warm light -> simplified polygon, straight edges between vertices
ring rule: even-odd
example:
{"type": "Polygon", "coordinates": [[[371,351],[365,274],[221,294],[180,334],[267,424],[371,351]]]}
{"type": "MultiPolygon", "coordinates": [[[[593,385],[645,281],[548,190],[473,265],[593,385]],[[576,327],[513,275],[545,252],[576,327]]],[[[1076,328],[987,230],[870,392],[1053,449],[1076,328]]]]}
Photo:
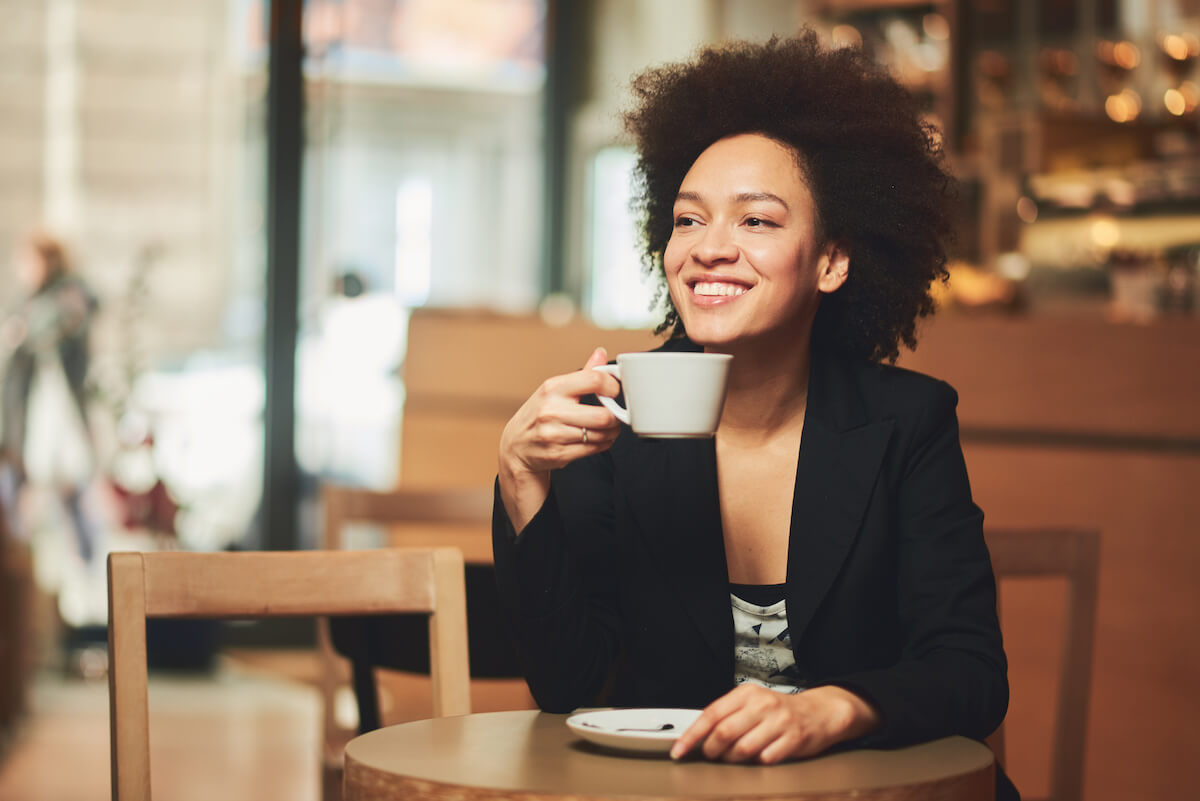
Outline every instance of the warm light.
{"type": "Polygon", "coordinates": [[[1109,118],[1116,122],[1121,123],[1129,121],[1130,117],[1128,108],[1123,98],[1119,95],[1111,95],[1105,99],[1105,111],[1109,118]]]}
{"type": "Polygon", "coordinates": [[[1161,40],[1160,45],[1164,53],[1170,58],[1177,61],[1185,61],[1200,56],[1200,38],[1190,32],[1183,34],[1166,34],[1161,40]]]}
{"type": "Polygon", "coordinates": [[[1113,48],[1113,63],[1117,66],[1127,70],[1137,67],[1140,62],[1140,53],[1136,46],[1126,40],[1115,44],[1113,48]]]}
{"type": "Polygon", "coordinates": [[[1141,101],[1137,93],[1126,88],[1118,94],[1110,95],[1105,101],[1105,112],[1114,122],[1122,123],[1133,121],[1139,116],[1141,109],[1141,101]]]}
{"type": "Polygon", "coordinates": [[[924,15],[922,25],[925,34],[931,39],[942,41],[950,38],[950,26],[945,16],[937,13],[932,13],[924,15]]]}
{"type": "Polygon", "coordinates": [[[1187,60],[1189,53],[1188,43],[1183,36],[1171,34],[1164,37],[1162,41],[1161,46],[1164,52],[1169,58],[1179,61],[1187,60]]]}
{"type": "Polygon", "coordinates": [[[842,24],[834,27],[831,32],[831,38],[832,42],[835,47],[862,47],[862,37],[858,29],[851,25],[842,24]]]}
{"type": "Polygon", "coordinates": [[[1028,224],[1036,221],[1038,216],[1038,209],[1036,204],[1033,199],[1027,196],[1022,196],[1017,203],[1016,209],[1018,217],[1024,222],[1028,224]]]}
{"type": "Polygon", "coordinates": [[[1195,82],[1189,81],[1185,81],[1177,88],[1183,98],[1185,103],[1185,113],[1189,113],[1195,110],[1200,103],[1200,87],[1195,82]]]}
{"type": "Polygon", "coordinates": [[[1107,41],[1099,41],[1096,47],[1097,56],[1101,62],[1126,70],[1131,70],[1140,64],[1140,51],[1133,43],[1126,41],[1115,42],[1107,41]]]}
{"type": "Polygon", "coordinates": [[[1120,231],[1117,222],[1110,218],[1102,218],[1094,220],[1090,229],[1092,241],[1098,246],[1104,248],[1113,248],[1120,240],[1120,231]]]}
{"type": "Polygon", "coordinates": [[[1177,89],[1172,88],[1167,90],[1164,95],[1164,104],[1168,112],[1176,116],[1181,116],[1187,111],[1187,104],[1183,94],[1177,89]]]}

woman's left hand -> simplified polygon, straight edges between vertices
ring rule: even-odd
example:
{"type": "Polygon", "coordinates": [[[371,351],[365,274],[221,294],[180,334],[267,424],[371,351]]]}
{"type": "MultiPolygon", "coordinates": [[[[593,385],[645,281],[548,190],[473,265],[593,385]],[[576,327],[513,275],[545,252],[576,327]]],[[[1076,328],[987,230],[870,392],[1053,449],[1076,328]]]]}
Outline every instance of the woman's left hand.
{"type": "Polygon", "coordinates": [[[860,697],[840,687],[820,686],[788,696],[754,684],[743,684],[710,704],[676,742],[671,751],[671,758],[678,759],[699,745],[704,757],[713,760],[770,764],[793,758],[813,756],[840,742],[865,735],[880,725],[878,712],[860,697]]]}

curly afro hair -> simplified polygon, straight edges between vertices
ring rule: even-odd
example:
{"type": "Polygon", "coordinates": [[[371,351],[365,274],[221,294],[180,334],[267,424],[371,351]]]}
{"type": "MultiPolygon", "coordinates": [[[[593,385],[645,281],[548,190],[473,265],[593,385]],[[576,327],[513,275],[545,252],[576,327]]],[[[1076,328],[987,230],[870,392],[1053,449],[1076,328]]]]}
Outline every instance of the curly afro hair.
{"type": "MultiPolygon", "coordinates": [[[[856,48],[824,50],[811,28],[792,39],[773,38],[765,44],[735,43],[704,49],[694,61],[651,69],[633,79],[636,106],[623,116],[639,150],[634,207],[641,215],[645,264],[658,277],[660,298],[666,295],[662,257],[673,227],[673,203],[683,179],[697,157],[717,140],[741,133],[760,133],[793,148],[817,207],[817,228],[825,240],[846,243],[851,261],[849,277],[839,290],[823,297],[814,323],[813,343],[860,359],[896,361],[901,343],[915,349],[917,320],[934,312],[931,283],[947,279],[945,244],[951,233],[949,198],[954,184],[945,170],[936,130],[923,121],[915,98],[856,48]]],[[[657,331],[685,337],[682,321],[672,306],[657,331]]]]}

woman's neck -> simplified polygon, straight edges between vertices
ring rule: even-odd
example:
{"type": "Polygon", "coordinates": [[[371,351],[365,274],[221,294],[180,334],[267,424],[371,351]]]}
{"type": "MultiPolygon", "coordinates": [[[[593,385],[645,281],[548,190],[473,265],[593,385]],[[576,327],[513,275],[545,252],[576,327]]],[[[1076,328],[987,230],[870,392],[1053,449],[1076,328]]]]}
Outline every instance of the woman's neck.
{"type": "Polygon", "coordinates": [[[721,433],[742,438],[768,438],[787,430],[802,428],[806,405],[811,358],[809,342],[805,341],[798,347],[756,347],[751,345],[735,348],[706,348],[707,351],[732,353],[734,357],[731,364],[726,397],[720,425],[721,433]]]}

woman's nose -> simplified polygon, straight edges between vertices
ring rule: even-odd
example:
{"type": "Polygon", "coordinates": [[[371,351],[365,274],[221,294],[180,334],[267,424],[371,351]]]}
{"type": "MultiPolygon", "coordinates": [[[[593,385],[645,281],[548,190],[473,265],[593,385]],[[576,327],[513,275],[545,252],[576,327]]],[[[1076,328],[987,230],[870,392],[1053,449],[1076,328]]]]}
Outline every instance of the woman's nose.
{"type": "Polygon", "coordinates": [[[697,244],[693,251],[695,258],[703,264],[718,264],[736,261],[738,257],[738,248],[729,231],[718,225],[709,225],[706,229],[702,239],[697,244]]]}

